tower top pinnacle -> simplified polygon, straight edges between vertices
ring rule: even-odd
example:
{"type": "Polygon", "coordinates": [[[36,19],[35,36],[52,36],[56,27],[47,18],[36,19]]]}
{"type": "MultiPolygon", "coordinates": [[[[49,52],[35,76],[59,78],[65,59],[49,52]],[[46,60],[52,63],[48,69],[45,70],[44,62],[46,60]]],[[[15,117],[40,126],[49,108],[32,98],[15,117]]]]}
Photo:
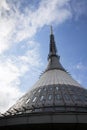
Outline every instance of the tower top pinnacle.
{"type": "Polygon", "coordinates": [[[55,55],[56,55],[57,50],[54,37],[52,25],[50,27],[50,32],[51,30],[50,35],[50,47],[49,54],[50,56],[55,55]]]}
{"type": "Polygon", "coordinates": [[[51,32],[51,36],[53,33],[53,29],[51,24],[50,28],[51,32]]]}
{"type": "Polygon", "coordinates": [[[57,54],[57,50],[54,37],[53,30],[52,26],[50,26],[50,41],[49,48],[48,61],[48,65],[46,71],[54,69],[57,69],[65,71],[65,70],[62,66],[59,60],[60,58],[61,57],[57,54]]]}

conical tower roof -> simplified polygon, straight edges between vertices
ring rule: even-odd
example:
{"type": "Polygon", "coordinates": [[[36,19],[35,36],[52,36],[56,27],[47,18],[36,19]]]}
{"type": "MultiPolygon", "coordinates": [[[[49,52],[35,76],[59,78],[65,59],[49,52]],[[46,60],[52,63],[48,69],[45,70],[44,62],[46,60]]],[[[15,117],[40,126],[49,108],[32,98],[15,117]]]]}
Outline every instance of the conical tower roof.
{"type": "Polygon", "coordinates": [[[56,46],[53,31],[51,26],[50,41],[48,59],[48,64],[45,70],[38,80],[32,88],[31,90],[30,90],[23,96],[18,100],[16,104],[11,107],[5,114],[6,115],[11,115],[29,113],[37,113],[56,112],[87,112],[87,90],[81,86],[78,82],[74,80],[71,76],[64,68],[61,64],[60,61],[60,56],[58,55],[56,46]]]}

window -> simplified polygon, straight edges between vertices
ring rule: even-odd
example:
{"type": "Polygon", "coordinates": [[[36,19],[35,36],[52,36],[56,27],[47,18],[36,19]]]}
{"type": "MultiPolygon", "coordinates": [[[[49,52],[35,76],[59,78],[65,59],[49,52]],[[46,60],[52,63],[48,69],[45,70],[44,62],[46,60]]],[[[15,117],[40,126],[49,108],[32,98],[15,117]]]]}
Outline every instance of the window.
{"type": "Polygon", "coordinates": [[[77,96],[75,95],[72,96],[74,100],[78,101],[79,100],[77,96]]]}
{"type": "Polygon", "coordinates": [[[33,91],[33,94],[37,93],[36,92],[36,91],[37,90],[33,91]]]}
{"type": "Polygon", "coordinates": [[[50,101],[52,99],[52,95],[49,95],[48,98],[50,101]]]}
{"type": "Polygon", "coordinates": [[[64,96],[66,100],[70,100],[70,97],[68,95],[64,95],[64,96]]]}
{"type": "Polygon", "coordinates": [[[18,102],[20,102],[24,99],[22,98],[18,100],[20,101],[18,102]]]}
{"type": "Polygon", "coordinates": [[[34,97],[33,101],[31,102],[35,102],[37,97],[34,97]]]}
{"type": "Polygon", "coordinates": [[[87,98],[85,98],[85,102],[87,102],[87,98]]]}
{"type": "Polygon", "coordinates": [[[49,90],[52,90],[54,88],[50,87],[49,90]]]}
{"type": "Polygon", "coordinates": [[[74,94],[73,97],[76,101],[77,99],[77,98],[74,94]]]}
{"type": "Polygon", "coordinates": [[[27,99],[26,104],[29,103],[30,99],[27,99]]]}
{"type": "Polygon", "coordinates": [[[56,88],[57,92],[59,88],[58,89],[58,85],[56,88]]]}
{"type": "Polygon", "coordinates": [[[39,89],[38,91],[40,94],[41,89],[39,89]]]}
{"type": "Polygon", "coordinates": [[[63,89],[61,90],[65,90],[65,87],[64,86],[60,87],[63,89]]]}
{"type": "Polygon", "coordinates": [[[43,94],[40,99],[41,102],[44,98],[43,94]]]}
{"type": "Polygon", "coordinates": [[[60,100],[61,98],[59,94],[57,94],[56,97],[57,100],[60,100]]]}
{"type": "Polygon", "coordinates": [[[46,91],[46,88],[44,88],[44,91],[46,91]]]}
{"type": "Polygon", "coordinates": [[[82,95],[81,96],[80,98],[84,101],[87,102],[87,97],[82,95]]]}

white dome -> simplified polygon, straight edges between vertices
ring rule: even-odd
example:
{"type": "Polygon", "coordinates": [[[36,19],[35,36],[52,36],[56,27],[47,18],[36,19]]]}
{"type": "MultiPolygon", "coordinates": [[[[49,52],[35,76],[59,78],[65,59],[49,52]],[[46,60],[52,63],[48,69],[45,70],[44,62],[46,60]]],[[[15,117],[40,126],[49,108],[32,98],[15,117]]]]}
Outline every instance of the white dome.
{"type": "Polygon", "coordinates": [[[63,84],[67,85],[71,85],[81,87],[81,85],[71,77],[71,75],[64,71],[56,69],[52,69],[54,70],[50,70],[44,73],[43,74],[38,81],[37,81],[33,87],[36,88],[40,87],[41,86],[52,85],[56,85],[58,84],[65,85],[63,84]]]}

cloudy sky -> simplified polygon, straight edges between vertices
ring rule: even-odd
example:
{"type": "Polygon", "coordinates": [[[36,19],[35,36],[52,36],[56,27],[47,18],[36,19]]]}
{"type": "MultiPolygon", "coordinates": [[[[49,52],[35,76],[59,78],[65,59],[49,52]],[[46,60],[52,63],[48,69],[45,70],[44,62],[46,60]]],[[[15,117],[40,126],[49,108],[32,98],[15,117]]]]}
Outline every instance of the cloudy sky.
{"type": "Polygon", "coordinates": [[[0,0],[0,112],[4,112],[5,111],[12,105],[16,102],[18,98],[22,96],[25,92],[31,88],[33,84],[37,81],[40,75],[45,68],[47,63],[47,58],[49,47],[50,24],[51,26],[52,24],[54,30],[55,40],[57,45],[58,53],[61,57],[61,62],[67,71],[71,74],[73,78],[79,82],[83,87],[87,88],[87,0],[0,0]]]}

